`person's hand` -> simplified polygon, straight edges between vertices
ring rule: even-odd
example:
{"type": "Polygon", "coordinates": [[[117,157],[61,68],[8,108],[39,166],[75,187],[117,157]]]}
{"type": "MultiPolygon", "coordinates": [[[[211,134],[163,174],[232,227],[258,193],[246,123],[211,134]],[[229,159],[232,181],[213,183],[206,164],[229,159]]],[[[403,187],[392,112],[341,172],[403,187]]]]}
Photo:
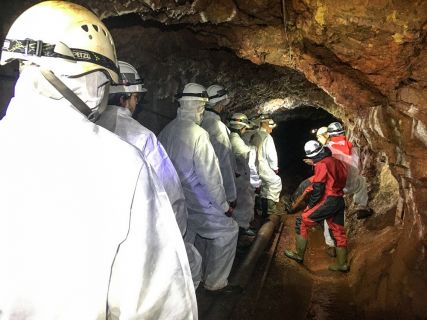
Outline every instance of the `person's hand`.
{"type": "Polygon", "coordinates": [[[303,158],[304,163],[305,163],[312,166],[314,165],[314,163],[312,159],[306,159],[308,158],[304,159],[303,158]]]}
{"type": "Polygon", "coordinates": [[[295,203],[285,203],[285,210],[286,210],[288,214],[293,214],[297,212],[296,208],[295,203]]]}
{"type": "Polygon", "coordinates": [[[225,213],[226,216],[228,217],[232,217],[232,215],[234,210],[235,209],[230,206],[228,211],[226,212],[225,213]]]}
{"type": "Polygon", "coordinates": [[[293,214],[297,212],[298,206],[296,203],[292,203],[292,205],[290,207],[288,212],[290,213],[288,214],[293,214]]]}

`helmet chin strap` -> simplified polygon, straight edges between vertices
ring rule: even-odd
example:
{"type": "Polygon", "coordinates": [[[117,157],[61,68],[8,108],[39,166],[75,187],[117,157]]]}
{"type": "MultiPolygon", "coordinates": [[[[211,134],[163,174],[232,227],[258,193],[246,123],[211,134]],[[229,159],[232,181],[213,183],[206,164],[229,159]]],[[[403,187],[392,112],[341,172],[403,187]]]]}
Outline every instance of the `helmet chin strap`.
{"type": "MultiPolygon", "coordinates": [[[[95,121],[92,119],[96,119],[98,113],[97,111],[93,111],[89,108],[85,102],[84,102],[55,75],[52,71],[44,69],[40,69],[41,73],[48,82],[57,90],[62,94],[65,99],[66,99],[83,114],[91,121],[95,121]]],[[[103,101],[106,95],[108,99],[108,94],[104,94],[103,101]]]]}
{"type": "Polygon", "coordinates": [[[97,106],[94,111],[90,112],[92,113],[88,115],[88,120],[93,122],[97,121],[101,113],[104,112],[107,106],[108,102],[109,94],[110,82],[108,82],[103,86],[105,87],[104,90],[103,96],[101,100],[97,106]]]}

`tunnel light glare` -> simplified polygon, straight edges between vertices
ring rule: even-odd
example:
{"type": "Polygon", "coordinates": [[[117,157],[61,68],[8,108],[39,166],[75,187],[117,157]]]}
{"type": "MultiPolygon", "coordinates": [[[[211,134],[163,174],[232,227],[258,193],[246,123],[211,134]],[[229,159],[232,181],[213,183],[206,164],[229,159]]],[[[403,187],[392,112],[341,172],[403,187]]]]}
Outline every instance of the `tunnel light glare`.
{"type": "Polygon", "coordinates": [[[285,98],[278,98],[267,101],[258,106],[259,113],[273,113],[278,110],[281,109],[292,109],[296,104],[294,99],[289,97],[285,98]]]}

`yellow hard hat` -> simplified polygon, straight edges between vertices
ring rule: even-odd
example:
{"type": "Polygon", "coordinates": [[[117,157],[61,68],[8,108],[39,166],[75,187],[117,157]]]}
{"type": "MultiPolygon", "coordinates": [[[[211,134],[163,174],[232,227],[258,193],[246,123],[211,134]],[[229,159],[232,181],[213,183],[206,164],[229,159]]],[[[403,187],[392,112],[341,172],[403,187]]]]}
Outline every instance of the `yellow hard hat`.
{"type": "Polygon", "coordinates": [[[321,128],[317,129],[316,134],[317,136],[322,135],[328,132],[328,128],[326,127],[319,127],[321,128]]]}
{"type": "Polygon", "coordinates": [[[108,30],[98,17],[87,9],[79,5],[64,1],[45,1],[30,7],[17,18],[9,30],[3,45],[0,63],[2,65],[16,59],[28,61],[47,69],[58,75],[73,76],[78,76],[98,70],[103,71],[114,83],[118,83],[119,75],[115,46],[111,35],[108,30]]]}
{"type": "Polygon", "coordinates": [[[316,137],[319,142],[324,145],[325,144],[327,143],[329,137],[328,132],[328,128],[326,127],[322,127],[318,129],[316,133],[316,137]]]}

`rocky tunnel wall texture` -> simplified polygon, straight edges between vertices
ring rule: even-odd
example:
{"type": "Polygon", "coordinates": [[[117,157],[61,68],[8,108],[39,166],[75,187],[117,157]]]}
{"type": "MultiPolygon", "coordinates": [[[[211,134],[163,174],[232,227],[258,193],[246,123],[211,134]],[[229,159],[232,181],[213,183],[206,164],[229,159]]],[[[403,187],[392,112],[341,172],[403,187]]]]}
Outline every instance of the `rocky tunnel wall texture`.
{"type": "MultiPolygon", "coordinates": [[[[297,114],[306,107],[321,108],[345,124],[349,137],[362,148],[363,172],[369,180],[370,204],[376,214],[365,221],[356,221],[354,217],[348,217],[352,271],[348,277],[358,305],[367,318],[380,318],[383,311],[392,312],[399,318],[423,319],[427,313],[427,272],[426,245],[427,203],[424,196],[427,184],[427,167],[425,163],[427,143],[426,115],[427,95],[427,53],[426,48],[427,2],[420,0],[397,1],[391,0],[368,1],[364,0],[262,0],[258,1],[236,0],[155,1],[77,0],[82,4],[91,8],[110,26],[120,58],[133,64],[143,73],[149,92],[139,120],[156,133],[175,116],[176,108],[172,97],[187,81],[197,81],[207,86],[214,82],[222,83],[230,89],[233,102],[228,112],[243,111],[251,115],[263,111],[273,112],[278,122],[290,124],[289,114],[297,114]]],[[[22,0],[6,3],[1,10],[1,41],[15,16],[37,0],[22,0]]],[[[16,72],[16,67],[0,68],[1,97],[8,91],[3,86],[16,72]]]]}

